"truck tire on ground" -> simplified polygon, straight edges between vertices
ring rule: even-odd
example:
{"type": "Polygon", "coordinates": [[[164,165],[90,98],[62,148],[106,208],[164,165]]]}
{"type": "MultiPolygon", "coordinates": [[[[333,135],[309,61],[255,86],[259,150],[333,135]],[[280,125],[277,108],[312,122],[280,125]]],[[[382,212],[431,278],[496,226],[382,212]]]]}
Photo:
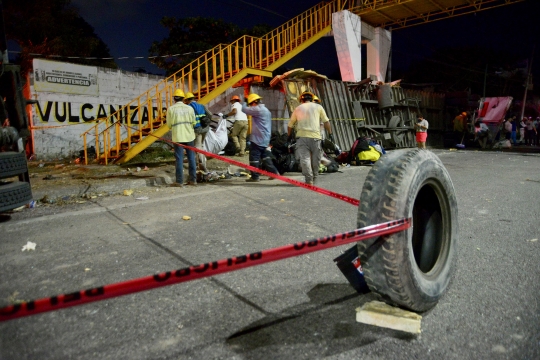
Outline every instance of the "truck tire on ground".
{"type": "Polygon", "coordinates": [[[393,151],[379,159],[371,169],[363,186],[358,213],[358,228],[406,217],[412,217],[412,227],[408,230],[381,237],[358,242],[358,250],[364,271],[365,280],[371,290],[381,295],[385,301],[419,312],[426,311],[434,306],[446,291],[455,270],[457,240],[459,236],[457,203],[453,185],[448,173],[439,158],[430,151],[417,149],[393,151]]]}
{"type": "Polygon", "coordinates": [[[17,152],[0,152],[0,178],[7,178],[22,174],[27,171],[27,163],[26,156],[24,152],[19,153],[17,152]]]}
{"type": "Polygon", "coordinates": [[[32,199],[32,195],[31,190],[30,183],[26,182],[14,182],[4,183],[0,182],[0,213],[28,204],[32,199]]]}

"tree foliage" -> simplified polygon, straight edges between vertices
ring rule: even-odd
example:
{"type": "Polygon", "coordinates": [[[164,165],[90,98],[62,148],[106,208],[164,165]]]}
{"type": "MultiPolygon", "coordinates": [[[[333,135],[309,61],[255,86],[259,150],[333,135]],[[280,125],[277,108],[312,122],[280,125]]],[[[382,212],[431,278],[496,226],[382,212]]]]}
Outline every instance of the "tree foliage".
{"type": "MultiPolygon", "coordinates": [[[[2,0],[5,26],[6,38],[17,42],[21,48],[21,53],[17,61],[21,63],[23,71],[30,69],[32,59],[37,56],[30,54],[42,54],[44,58],[49,55],[57,55],[64,57],[110,57],[110,51],[106,44],[96,35],[92,26],[85,21],[71,4],[71,0],[2,0]]],[[[83,59],[69,59],[70,62],[116,68],[117,66],[113,60],[108,61],[83,59]]]]}
{"type": "Polygon", "coordinates": [[[174,17],[163,17],[160,23],[169,31],[169,35],[161,41],[154,41],[149,50],[150,57],[156,57],[150,60],[159,67],[166,70],[168,75],[172,74],[217,45],[222,44],[229,44],[244,35],[259,37],[267,33],[273,29],[266,25],[257,25],[249,29],[241,29],[235,24],[219,19],[200,17],[191,17],[178,19],[174,17]]]}

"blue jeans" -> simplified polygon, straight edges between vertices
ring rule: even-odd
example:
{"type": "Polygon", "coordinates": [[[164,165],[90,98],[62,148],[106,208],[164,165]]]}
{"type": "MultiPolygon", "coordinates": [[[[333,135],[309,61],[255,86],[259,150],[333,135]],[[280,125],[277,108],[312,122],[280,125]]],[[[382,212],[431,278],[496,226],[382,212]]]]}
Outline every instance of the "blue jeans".
{"type": "Polygon", "coordinates": [[[511,133],[511,140],[514,145],[516,144],[516,132],[514,129],[511,133]]]}
{"type": "MultiPolygon", "coordinates": [[[[183,184],[183,174],[184,166],[183,168],[184,152],[184,148],[174,143],[174,150],[176,162],[175,167],[176,165],[176,171],[175,175],[177,184],[183,184]]],[[[186,149],[188,161],[189,169],[189,181],[196,182],[196,167],[195,152],[189,149],[186,149]]],[[[179,143],[181,144],[191,146],[193,147],[194,143],[192,140],[191,142],[179,143]]]]}
{"type": "MultiPolygon", "coordinates": [[[[279,175],[279,171],[275,167],[270,156],[266,152],[268,151],[266,147],[263,147],[251,142],[250,145],[249,159],[250,165],[257,168],[261,168],[261,158],[264,165],[264,170],[269,172],[274,173],[279,175]]],[[[253,180],[259,179],[260,175],[261,174],[251,171],[251,176],[253,180]]]]}

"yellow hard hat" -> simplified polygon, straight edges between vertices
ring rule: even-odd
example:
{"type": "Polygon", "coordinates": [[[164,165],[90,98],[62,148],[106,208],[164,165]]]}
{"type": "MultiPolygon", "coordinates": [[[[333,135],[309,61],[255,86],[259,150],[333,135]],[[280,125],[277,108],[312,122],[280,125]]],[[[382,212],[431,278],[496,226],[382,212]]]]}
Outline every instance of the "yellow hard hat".
{"type": "Polygon", "coordinates": [[[319,103],[322,101],[315,95],[313,97],[313,101],[319,103]]]}
{"type": "Polygon", "coordinates": [[[178,89],[176,89],[174,93],[174,97],[185,97],[185,95],[183,91],[184,90],[178,89]]]}
{"type": "Polygon", "coordinates": [[[300,98],[302,101],[311,100],[309,101],[313,100],[314,96],[315,96],[312,92],[306,91],[305,91],[301,94],[300,98]]]}
{"type": "Polygon", "coordinates": [[[262,97],[256,94],[252,93],[253,94],[249,94],[247,103],[250,104],[255,101],[261,99],[262,97]]]}
{"type": "Polygon", "coordinates": [[[195,98],[195,95],[193,93],[189,92],[185,95],[185,99],[187,100],[190,99],[195,98]]]}

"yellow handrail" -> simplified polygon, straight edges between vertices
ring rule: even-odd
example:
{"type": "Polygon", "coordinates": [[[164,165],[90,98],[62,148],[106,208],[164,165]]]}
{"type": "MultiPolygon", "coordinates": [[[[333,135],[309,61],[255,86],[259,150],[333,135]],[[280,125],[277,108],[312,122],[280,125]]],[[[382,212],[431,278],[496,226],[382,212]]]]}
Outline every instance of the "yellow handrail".
{"type": "Polygon", "coordinates": [[[314,36],[330,26],[332,13],[342,10],[348,1],[342,0],[334,0],[320,3],[263,36],[259,38],[245,35],[230,44],[220,44],[209,50],[176,72],[155,85],[139,96],[120,108],[104,120],[111,123],[100,133],[97,125],[82,134],[86,145],[86,136],[94,129],[97,144],[102,138],[104,162],[108,162],[113,149],[116,153],[116,158],[124,150],[131,148],[133,144],[143,139],[143,131],[150,132],[154,131],[156,123],[164,124],[164,114],[163,109],[168,107],[172,102],[172,94],[177,88],[194,93],[197,100],[204,104],[214,95],[208,96],[215,89],[238,73],[247,68],[262,70],[275,70],[280,63],[279,59],[286,59],[286,55],[294,53],[295,49],[314,36]],[[115,144],[111,149],[111,126],[115,126],[115,144]],[[126,123],[125,138],[121,140],[120,125],[126,123]],[[137,118],[137,131],[133,130],[132,118],[137,118]],[[148,114],[146,118],[147,122],[143,127],[143,114],[144,110],[148,114]],[[153,103],[157,108],[157,119],[154,115],[153,103]]]}

